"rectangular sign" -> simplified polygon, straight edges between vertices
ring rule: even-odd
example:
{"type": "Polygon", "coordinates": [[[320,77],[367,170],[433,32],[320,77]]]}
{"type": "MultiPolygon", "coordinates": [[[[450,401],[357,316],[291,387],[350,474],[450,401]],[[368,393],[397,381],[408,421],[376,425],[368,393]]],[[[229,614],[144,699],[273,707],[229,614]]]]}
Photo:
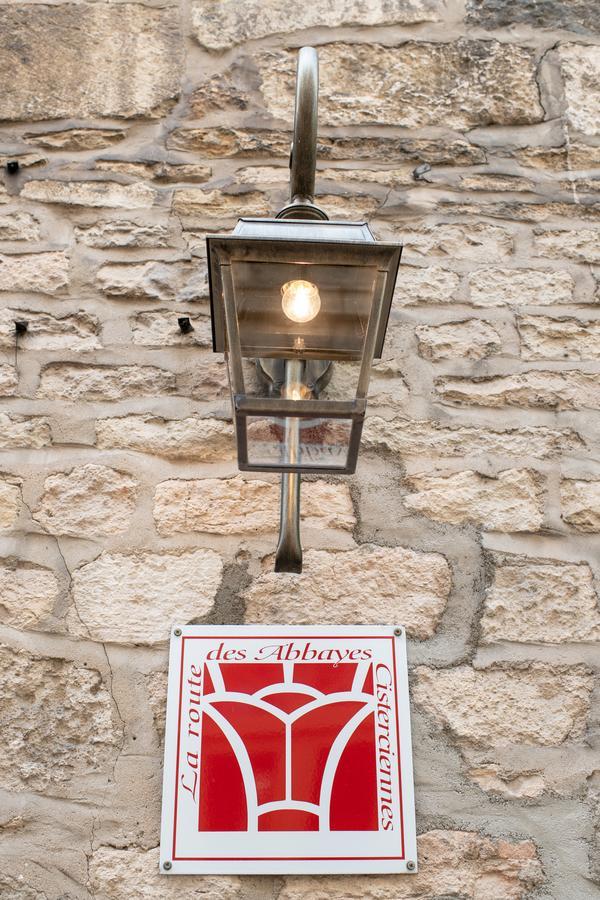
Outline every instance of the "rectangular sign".
{"type": "Polygon", "coordinates": [[[219,873],[254,874],[416,872],[416,841],[405,630],[388,626],[175,626],[171,636],[161,838],[160,871],[166,874],[219,873]]]}

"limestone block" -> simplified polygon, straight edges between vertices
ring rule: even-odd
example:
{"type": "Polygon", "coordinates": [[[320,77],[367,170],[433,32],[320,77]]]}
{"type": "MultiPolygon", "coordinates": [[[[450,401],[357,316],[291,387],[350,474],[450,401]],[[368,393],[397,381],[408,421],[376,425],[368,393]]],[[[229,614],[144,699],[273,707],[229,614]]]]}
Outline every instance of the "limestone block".
{"type": "MultiPolygon", "coordinates": [[[[450,43],[405,42],[395,47],[364,43],[331,43],[320,46],[320,73],[319,114],[322,125],[364,125],[370,123],[416,128],[432,125],[461,130],[480,125],[514,125],[540,122],[544,116],[535,79],[535,56],[531,50],[512,44],[460,39],[450,43]],[[504,85],[501,93],[497,89],[498,83],[504,85]]],[[[295,77],[295,53],[282,51],[265,52],[257,61],[262,92],[268,112],[284,121],[289,120],[295,77]]]]}
{"type": "Polygon", "coordinates": [[[576,530],[582,532],[591,533],[600,531],[600,481],[596,480],[565,479],[561,481],[560,493],[561,497],[561,513],[563,520],[576,530]]]}
{"type": "Polygon", "coordinates": [[[600,103],[600,48],[592,45],[574,44],[559,44],[558,53],[564,85],[566,104],[566,115],[568,123],[577,131],[590,136],[600,134],[600,124],[598,120],[598,107],[600,103]]]}
{"type": "Polygon", "coordinates": [[[176,376],[171,372],[152,366],[98,366],[78,364],[58,363],[47,365],[42,369],[37,397],[66,400],[74,402],[82,400],[89,401],[113,401],[136,397],[152,396],[174,393],[176,386],[176,376]]]}
{"type": "Polygon", "coordinates": [[[499,766],[492,764],[469,769],[467,773],[468,777],[487,793],[505,800],[531,800],[539,798],[544,792],[546,787],[543,776],[535,772],[519,773],[508,773],[504,774],[499,766]]]}
{"type": "MultiPolygon", "coordinates": [[[[140,263],[118,263],[102,265],[96,274],[95,283],[100,290],[112,297],[128,300],[179,300],[194,301],[207,298],[208,294],[206,266],[202,264],[193,264],[158,260],[140,263]]],[[[173,314],[177,315],[174,309],[173,314]]]]}
{"type": "Polygon", "coordinates": [[[23,140],[27,143],[53,150],[63,150],[71,152],[77,152],[103,149],[123,140],[127,134],[126,130],[115,128],[80,128],[79,127],[41,132],[31,132],[23,134],[23,140]]]}
{"type": "Polygon", "coordinates": [[[415,328],[419,352],[421,356],[432,361],[447,359],[468,359],[479,360],[499,352],[501,348],[501,338],[495,328],[485,321],[474,319],[468,319],[436,325],[420,325],[415,328]]]}
{"type": "Polygon", "coordinates": [[[158,417],[139,415],[100,419],[96,425],[97,445],[100,449],[125,449],[148,453],[174,460],[185,460],[203,462],[235,459],[236,450],[233,426],[229,423],[217,419],[203,418],[193,416],[179,420],[169,420],[158,417]]]}
{"type": "Polygon", "coordinates": [[[529,269],[483,268],[471,272],[467,279],[470,291],[470,301],[476,306],[487,307],[506,306],[523,306],[527,305],[544,306],[573,302],[573,279],[569,273],[562,271],[545,271],[529,269]]]}
{"type": "Polygon", "coordinates": [[[0,310],[0,349],[13,349],[15,345],[15,320],[25,320],[28,325],[26,333],[18,337],[18,350],[64,350],[79,352],[99,349],[101,345],[98,335],[100,326],[97,318],[80,311],[72,315],[62,315],[56,316],[29,310],[5,308],[0,310]]]}
{"type": "Polygon", "coordinates": [[[424,474],[413,475],[406,478],[406,483],[413,493],[404,498],[404,503],[407,508],[440,522],[454,524],[475,523],[487,529],[505,532],[536,531],[541,527],[543,519],[543,496],[540,476],[531,470],[521,469],[509,469],[501,472],[495,477],[485,476],[471,470],[440,476],[424,474]]]}
{"type": "Polygon", "coordinates": [[[206,220],[235,221],[241,216],[255,216],[262,217],[271,215],[273,211],[271,203],[265,194],[255,191],[238,194],[229,194],[219,190],[206,190],[190,188],[181,188],[174,191],[172,209],[173,213],[187,223],[194,222],[202,222],[206,220]]]}
{"type": "Polygon", "coordinates": [[[498,28],[513,27],[520,24],[529,26],[533,28],[566,29],[585,34],[600,31],[600,16],[596,4],[585,0],[547,0],[543,4],[524,2],[520,0],[467,0],[467,24],[491,30],[498,28]]]}
{"type": "Polygon", "coordinates": [[[600,320],[585,320],[578,318],[565,316],[558,318],[531,315],[518,317],[517,322],[521,344],[521,356],[528,360],[553,359],[600,360],[600,320]]]}
{"type": "Polygon", "coordinates": [[[432,669],[421,665],[415,670],[412,691],[413,701],[440,726],[448,729],[456,740],[471,747],[504,746],[515,744],[550,746],[583,739],[585,732],[593,679],[581,668],[566,668],[532,664],[526,668],[492,667],[480,669],[464,666],[447,669],[432,669]]]}
{"type": "MultiPolygon", "coordinates": [[[[157,486],[154,499],[154,518],[159,534],[170,535],[181,532],[200,532],[220,534],[250,534],[277,530],[279,526],[279,500],[280,488],[278,483],[244,478],[238,475],[232,478],[209,478],[187,481],[176,479],[165,481],[157,486]]],[[[303,484],[301,512],[304,524],[310,527],[352,529],[356,523],[349,488],[344,484],[331,484],[320,480],[303,484]]]]}
{"type": "Polygon", "coordinates": [[[534,253],[539,256],[557,259],[572,259],[579,262],[600,263],[600,242],[598,232],[588,228],[581,229],[541,230],[535,232],[534,241],[534,253]]]}
{"type": "Polygon", "coordinates": [[[3,61],[3,82],[10,86],[0,101],[0,120],[40,120],[78,118],[157,116],[164,114],[180,90],[181,41],[176,18],[170,8],[162,9],[128,3],[111,4],[87,3],[31,6],[16,4],[5,5],[0,11],[0,57],[3,61]],[[73,29],[73,15],[77,16],[77,30],[73,29]]]}
{"type": "Polygon", "coordinates": [[[451,303],[454,299],[454,294],[459,283],[459,276],[455,273],[436,266],[416,267],[402,264],[398,274],[393,300],[393,305],[411,305],[423,303],[451,303]]]}
{"type": "Polygon", "coordinates": [[[52,613],[59,591],[58,579],[53,571],[45,567],[19,561],[14,558],[0,559],[0,621],[3,625],[20,629],[35,628],[39,622],[52,613]]]}
{"type": "Polygon", "coordinates": [[[469,425],[447,425],[433,420],[415,420],[398,417],[388,420],[370,414],[366,420],[362,438],[362,446],[371,449],[386,449],[401,455],[455,457],[495,454],[503,456],[524,456],[529,455],[539,458],[555,458],[567,451],[581,449],[584,445],[582,440],[572,429],[553,429],[541,426],[498,430],[469,425]]]}
{"type": "Polygon", "coordinates": [[[18,378],[15,366],[8,364],[0,364],[0,397],[13,396],[16,394],[18,383],[18,378]]]}
{"type": "Polygon", "coordinates": [[[29,213],[18,211],[2,214],[0,214],[0,241],[38,241],[40,238],[40,224],[38,219],[29,213]]]}
{"type": "MultiPolygon", "coordinates": [[[[159,848],[147,850],[136,847],[125,849],[101,846],[95,850],[90,859],[90,887],[99,900],[140,900],[162,900],[180,898],[182,893],[181,879],[159,874],[159,848]]],[[[243,900],[242,880],[236,876],[185,876],[185,900],[243,900]]]]}
{"type": "Polygon", "coordinates": [[[62,252],[44,252],[15,255],[0,255],[0,291],[23,292],[36,292],[53,295],[63,291],[69,284],[69,258],[67,254],[62,252]]]}
{"type": "Polygon", "coordinates": [[[146,689],[155,727],[161,743],[163,742],[165,733],[167,698],[167,684],[168,680],[166,671],[154,671],[144,677],[146,689]]]}
{"type": "Polygon", "coordinates": [[[120,534],[128,529],[135,509],[139,486],[137,481],[129,475],[101,465],[87,464],[73,469],[67,473],[55,473],[45,478],[44,491],[39,504],[33,514],[34,519],[49,533],[59,535],[65,534],[80,537],[120,534]]]}
{"type": "Polygon", "coordinates": [[[453,224],[426,225],[414,230],[402,230],[402,241],[407,255],[431,256],[490,261],[497,257],[509,256],[513,248],[513,237],[507,230],[499,226],[482,223],[464,224],[453,224]]]}
{"type": "Polygon", "coordinates": [[[566,563],[561,561],[495,554],[493,580],[486,594],[481,626],[483,643],[510,641],[529,643],[557,643],[600,640],[600,611],[591,571],[588,563],[566,563]]]}
{"type": "Polygon", "coordinates": [[[154,248],[161,248],[169,246],[169,230],[167,225],[159,223],[141,222],[126,219],[124,220],[100,220],[92,225],[76,226],[74,230],[77,241],[91,247],[106,249],[121,247],[154,248]]]}
{"type": "Polygon", "coordinates": [[[405,626],[410,635],[421,640],[433,636],[444,611],[451,586],[450,568],[442,554],[421,552],[401,547],[380,547],[373,545],[362,545],[356,549],[339,552],[309,550],[305,554],[302,575],[273,573],[270,560],[267,568],[246,591],[246,621],[250,623],[268,623],[277,621],[283,624],[344,623],[382,623],[397,622],[405,626]]]}
{"type": "Polygon", "coordinates": [[[556,372],[552,371],[532,370],[518,374],[471,378],[454,377],[436,379],[436,392],[444,403],[460,406],[472,405],[495,408],[508,407],[541,408],[557,410],[600,409],[600,376],[575,370],[556,372]]]}
{"type": "Polygon", "coordinates": [[[161,161],[133,161],[109,158],[97,160],[94,166],[95,170],[119,174],[136,178],[156,181],[166,183],[203,183],[209,180],[212,174],[212,167],[193,163],[168,163],[161,161]]]}
{"type": "Polygon", "coordinates": [[[156,191],[147,184],[131,184],[127,185],[106,181],[63,181],[42,180],[26,182],[21,192],[21,196],[26,199],[70,206],[103,207],[122,208],[126,209],[151,207],[156,199],[156,191]]]}
{"type": "Polygon", "coordinates": [[[103,552],[98,558],[74,571],[72,589],[74,606],[69,623],[71,633],[98,641],[120,643],[153,644],[167,640],[172,622],[186,623],[209,612],[212,607],[221,579],[223,565],[220,556],[212,550],[144,552],[125,554],[103,552]]]}
{"type": "Polygon", "coordinates": [[[600,148],[583,144],[573,140],[568,142],[558,147],[539,147],[529,146],[515,150],[510,154],[518,163],[524,166],[536,168],[545,171],[556,172],[578,170],[586,170],[599,167],[600,161],[600,148]]]}
{"type": "Polygon", "coordinates": [[[0,746],[0,782],[6,789],[32,791],[61,795],[73,779],[85,777],[95,772],[108,773],[118,751],[120,732],[114,721],[110,694],[99,672],[91,668],[58,658],[42,657],[25,650],[16,650],[0,645],[0,746]]]}
{"type": "Polygon", "coordinates": [[[370,0],[359,7],[351,0],[334,0],[325,7],[318,5],[302,5],[291,7],[283,0],[273,0],[266,6],[257,0],[247,0],[242,7],[234,0],[197,0],[192,5],[192,23],[197,41],[204,47],[211,50],[228,50],[234,45],[276,34],[292,32],[314,27],[329,28],[357,25],[363,26],[380,25],[414,24],[439,20],[443,8],[439,0],[409,0],[400,5],[392,0],[370,0]]]}
{"type": "MultiPolygon", "coordinates": [[[[134,343],[148,347],[195,346],[206,348],[212,347],[212,334],[210,318],[183,310],[173,309],[160,310],[140,313],[130,319],[131,328],[134,343]],[[178,324],[178,317],[187,316],[190,320],[193,330],[187,333],[183,333],[178,324]]],[[[197,373],[197,366],[193,372],[197,373]]]]}
{"type": "Polygon", "coordinates": [[[28,417],[4,413],[0,413],[0,450],[16,449],[21,448],[38,449],[52,444],[51,434],[48,420],[39,416],[28,417]]]}
{"type": "Polygon", "coordinates": [[[17,521],[21,508],[21,495],[20,480],[11,476],[4,475],[0,475],[0,532],[6,532],[11,530],[17,521]]]}
{"type": "Polygon", "coordinates": [[[494,839],[474,832],[442,830],[432,830],[418,836],[419,871],[417,875],[357,875],[325,876],[317,879],[310,876],[287,876],[278,900],[330,900],[335,897],[347,900],[437,900],[456,898],[467,900],[526,900],[544,880],[542,867],[534,843],[530,841],[517,841],[501,838],[494,839]]]}

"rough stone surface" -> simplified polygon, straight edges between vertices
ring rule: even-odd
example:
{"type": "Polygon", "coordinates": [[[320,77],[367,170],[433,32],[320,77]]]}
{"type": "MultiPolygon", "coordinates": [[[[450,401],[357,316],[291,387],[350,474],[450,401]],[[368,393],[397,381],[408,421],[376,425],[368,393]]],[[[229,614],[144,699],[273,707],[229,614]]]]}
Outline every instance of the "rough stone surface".
{"type": "Polygon", "coordinates": [[[399,5],[391,0],[370,0],[360,8],[350,0],[334,0],[326,9],[318,6],[302,6],[291,8],[281,0],[276,0],[266,7],[254,0],[245,3],[243,8],[233,0],[219,2],[203,0],[192,5],[192,21],[198,43],[211,50],[225,50],[236,44],[270,35],[316,27],[334,28],[339,26],[411,24],[438,20],[441,9],[438,0],[413,0],[399,5]]]}
{"type": "Polygon", "coordinates": [[[591,533],[600,531],[600,480],[585,480],[564,478],[561,483],[560,497],[562,516],[563,520],[573,528],[580,532],[591,533]]]}
{"type": "MultiPolygon", "coordinates": [[[[516,45],[460,39],[451,44],[407,42],[395,47],[377,45],[340,43],[325,45],[320,51],[321,76],[319,100],[319,114],[323,123],[329,125],[359,125],[373,123],[416,128],[445,122],[448,127],[459,130],[481,125],[518,125],[541,121],[543,114],[534,77],[535,65],[532,52],[516,45]],[[357,91],[357,72],[369,72],[369,91],[357,91]],[[499,83],[503,85],[502,93],[496,90],[499,83]]],[[[261,88],[268,111],[282,120],[288,118],[295,66],[292,54],[270,52],[259,61],[261,88]]]]}
{"type": "MultiPolygon", "coordinates": [[[[277,530],[279,526],[279,513],[278,504],[280,488],[278,484],[254,479],[250,480],[237,476],[229,479],[206,479],[190,481],[172,480],[160,483],[157,487],[154,499],[154,517],[158,531],[162,534],[169,535],[181,532],[200,532],[220,534],[248,534],[277,530]]],[[[304,483],[301,510],[304,524],[311,527],[352,529],[356,523],[348,487],[318,481],[304,483]]]]}
{"type": "Polygon", "coordinates": [[[66,253],[60,252],[46,252],[17,255],[0,255],[0,291],[25,292],[36,292],[53,295],[63,291],[69,285],[69,259],[66,253]]]}
{"type": "Polygon", "coordinates": [[[202,347],[212,347],[212,335],[211,322],[208,316],[198,316],[193,312],[187,315],[192,326],[192,330],[186,333],[182,332],[177,319],[186,315],[186,311],[176,311],[171,309],[139,313],[130,320],[133,339],[134,343],[148,347],[183,346],[196,345],[202,347]]]}
{"type": "Polygon", "coordinates": [[[77,240],[88,246],[103,249],[122,247],[157,248],[167,247],[169,242],[169,230],[166,225],[158,223],[140,223],[127,219],[121,220],[102,220],[92,225],[75,227],[75,233],[77,240]]]}
{"type": "Polygon", "coordinates": [[[400,547],[386,548],[364,545],[355,550],[336,552],[310,550],[306,552],[303,571],[300,576],[273,573],[270,565],[246,592],[246,622],[269,622],[277,620],[283,624],[302,624],[317,620],[323,623],[374,623],[396,621],[404,623],[410,635],[422,639],[433,635],[445,607],[451,584],[450,570],[445,558],[439,554],[423,553],[400,547]],[[348,592],[350,582],[354,588],[348,592]]]}
{"type": "Polygon", "coordinates": [[[482,359],[497,353],[501,348],[500,334],[490,324],[484,321],[475,319],[468,319],[462,321],[445,323],[440,325],[423,325],[416,327],[415,332],[418,342],[419,353],[425,358],[433,361],[458,358],[475,360],[482,359]]]}
{"type": "Polygon", "coordinates": [[[423,267],[403,266],[398,274],[393,300],[393,305],[412,305],[422,303],[451,303],[460,280],[456,273],[435,266],[423,267]]]}
{"type": "Polygon", "coordinates": [[[0,559],[0,623],[11,627],[23,629],[34,628],[52,612],[59,593],[59,585],[55,573],[49,569],[36,565],[21,563],[15,558],[0,559]]]}
{"type": "Polygon", "coordinates": [[[541,478],[530,470],[508,469],[491,478],[469,470],[445,476],[421,474],[410,476],[405,480],[412,493],[403,500],[407,508],[440,522],[447,522],[452,524],[475,523],[490,529],[507,532],[536,531],[541,527],[543,515],[541,478]]]}
{"type": "Polygon", "coordinates": [[[43,657],[0,644],[0,692],[2,696],[0,707],[0,741],[2,748],[0,767],[0,782],[6,789],[58,793],[66,791],[72,781],[96,771],[107,772],[117,753],[119,734],[114,720],[110,694],[99,672],[91,668],[58,658],[43,657]]]}
{"type": "Polygon", "coordinates": [[[546,0],[542,3],[531,3],[520,0],[467,0],[467,23],[487,29],[512,27],[519,24],[550,29],[566,29],[577,33],[590,34],[600,31],[600,18],[596,5],[588,0],[546,0]]]}
{"type": "Polygon", "coordinates": [[[489,643],[508,641],[531,643],[556,643],[600,640],[600,610],[590,567],[584,563],[569,563],[509,555],[496,557],[493,579],[485,598],[484,612],[481,624],[483,641],[489,643]]]}
{"type": "Polygon", "coordinates": [[[439,725],[449,729],[457,740],[471,746],[506,746],[512,744],[530,744],[542,746],[559,745],[566,741],[581,740],[584,735],[593,679],[585,671],[537,665],[524,672],[518,668],[498,668],[476,669],[469,666],[460,666],[442,671],[419,666],[415,672],[413,695],[415,703],[439,725]]]}
{"type": "Polygon", "coordinates": [[[470,300],[474,305],[484,307],[509,306],[523,306],[527,305],[544,306],[572,302],[573,288],[573,278],[568,272],[497,268],[486,268],[476,270],[469,275],[470,300]]]}
{"type": "Polygon", "coordinates": [[[73,206],[125,208],[124,209],[151,207],[156,199],[156,193],[150,186],[143,184],[123,185],[115,182],[87,181],[63,181],[41,180],[28,182],[23,188],[22,193],[23,198],[54,204],[73,206]]]}
{"type": "Polygon", "coordinates": [[[228,194],[218,190],[186,189],[182,188],[174,191],[172,211],[183,220],[187,222],[202,222],[206,220],[234,221],[239,218],[241,208],[245,216],[260,217],[270,216],[273,211],[270,203],[265,194],[255,191],[243,194],[228,194]]]}
{"type": "Polygon", "coordinates": [[[210,612],[221,578],[223,561],[215,551],[198,549],[156,553],[146,552],[124,554],[104,553],[95,560],[82,566],[73,573],[73,605],[70,625],[72,633],[95,640],[126,644],[132,643],[151,644],[167,640],[172,622],[184,623],[210,612]],[[107,609],[106,599],[110,592],[113,601],[107,609]]]}
{"type": "Polygon", "coordinates": [[[145,416],[127,416],[123,417],[99,420],[96,429],[98,446],[103,449],[119,448],[149,453],[175,460],[188,460],[198,462],[233,459],[236,454],[233,426],[220,420],[191,417],[179,420],[169,420],[157,417],[145,416]]]}
{"type": "MultiPolygon", "coordinates": [[[[90,858],[90,887],[101,900],[121,900],[125,891],[128,900],[163,900],[163,898],[176,898],[181,896],[181,884],[178,878],[165,877],[159,873],[159,848],[147,850],[136,847],[121,849],[105,846],[99,846],[90,858]]],[[[185,896],[191,900],[239,900],[242,896],[242,879],[236,876],[187,876],[185,880],[185,896]]]]}
{"type": "Polygon", "coordinates": [[[51,434],[48,422],[45,418],[37,416],[33,417],[16,416],[5,413],[0,413],[0,450],[24,448],[38,449],[47,446],[51,443],[51,434]]]}
{"type": "Polygon", "coordinates": [[[157,262],[106,264],[99,269],[96,276],[96,284],[102,292],[112,297],[129,300],[180,300],[192,301],[205,298],[208,293],[204,266],[187,266],[183,263],[156,261],[157,262]]]}
{"type": "Polygon", "coordinates": [[[18,480],[8,476],[0,476],[0,533],[11,530],[17,521],[21,507],[21,492],[18,480]]]}
{"type": "Polygon", "coordinates": [[[44,483],[44,491],[39,505],[33,516],[46,532],[59,535],[85,536],[118,534],[128,529],[135,509],[139,485],[133,477],[108,467],[89,464],[74,469],[67,473],[58,473],[48,476],[44,483]]]}
{"type": "Polygon", "coordinates": [[[173,393],[175,386],[175,376],[171,373],[153,366],[93,366],[57,363],[49,365],[42,370],[38,397],[50,399],[60,399],[70,401],[114,401],[138,396],[150,396],[173,393]]]}
{"type": "Polygon", "coordinates": [[[503,227],[481,223],[469,225],[457,224],[444,224],[423,226],[418,230],[403,229],[402,234],[405,253],[409,255],[443,257],[491,261],[498,257],[504,257],[512,252],[513,244],[512,236],[503,227]]]}
{"type": "Polygon", "coordinates": [[[29,213],[15,212],[0,215],[0,241],[37,241],[40,237],[40,227],[39,220],[29,213]]]}
{"type": "Polygon", "coordinates": [[[11,88],[4,92],[0,107],[0,119],[25,120],[76,118],[154,116],[161,114],[179,93],[180,39],[172,12],[129,3],[109,5],[93,3],[70,4],[62,3],[54,6],[34,6],[10,4],[0,9],[0,34],[2,38],[2,81],[11,88]],[[77,31],[72,31],[75,11],[78,19],[77,31]]]}
{"type": "Polygon", "coordinates": [[[524,359],[531,360],[556,359],[583,360],[600,360],[600,320],[586,320],[573,317],[521,316],[517,321],[521,345],[521,354],[524,359]]]}
{"type": "Polygon", "coordinates": [[[600,244],[598,240],[598,232],[588,228],[581,229],[541,230],[535,233],[534,244],[534,251],[538,256],[556,259],[565,258],[583,262],[600,263],[600,244]]]}
{"type": "Polygon", "coordinates": [[[71,315],[54,316],[29,310],[6,308],[0,311],[0,349],[13,349],[15,345],[15,320],[27,321],[27,332],[19,337],[18,346],[20,350],[69,350],[76,352],[95,350],[101,347],[98,335],[99,325],[97,318],[81,312],[71,315]]]}
{"type": "Polygon", "coordinates": [[[443,402],[461,406],[472,404],[487,407],[502,407],[509,406],[529,408],[542,408],[559,410],[600,409],[600,376],[571,370],[558,372],[533,370],[521,374],[475,378],[441,378],[436,383],[436,390],[443,402]]]}
{"type": "Polygon", "coordinates": [[[432,830],[418,836],[419,873],[413,876],[326,876],[318,879],[308,876],[288,876],[278,900],[327,900],[331,897],[342,897],[347,900],[442,900],[452,897],[470,900],[527,900],[533,890],[544,882],[543,869],[532,841],[493,840],[476,832],[432,830]]]}
{"type": "Polygon", "coordinates": [[[87,128],[77,128],[61,129],[43,132],[33,132],[23,134],[23,141],[46,149],[57,150],[64,150],[74,152],[103,149],[121,141],[126,137],[126,131],[122,129],[85,127],[87,128]]]}
{"type": "Polygon", "coordinates": [[[600,100],[600,47],[575,44],[562,44],[558,50],[560,65],[565,85],[566,105],[566,119],[576,131],[589,135],[600,135],[600,126],[598,122],[597,111],[600,100]]]}
{"type": "Polygon", "coordinates": [[[363,445],[372,449],[385,449],[397,454],[408,455],[423,455],[434,454],[441,457],[496,454],[502,456],[524,456],[529,454],[540,459],[558,457],[562,453],[582,447],[583,441],[570,429],[553,429],[540,426],[499,430],[466,425],[446,425],[435,421],[398,418],[387,420],[371,414],[367,419],[363,435],[363,445]]]}
{"type": "Polygon", "coordinates": [[[7,364],[0,364],[0,397],[6,397],[14,395],[17,390],[18,378],[16,369],[14,366],[7,364]]]}

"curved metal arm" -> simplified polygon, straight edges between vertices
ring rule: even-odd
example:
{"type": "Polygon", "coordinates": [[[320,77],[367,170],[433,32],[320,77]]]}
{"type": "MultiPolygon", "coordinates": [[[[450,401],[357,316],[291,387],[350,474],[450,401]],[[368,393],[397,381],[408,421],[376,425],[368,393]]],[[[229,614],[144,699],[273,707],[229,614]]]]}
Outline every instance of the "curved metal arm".
{"type": "Polygon", "coordinates": [[[312,47],[301,47],[298,57],[293,142],[290,167],[291,171],[290,186],[291,202],[312,203],[314,199],[317,143],[318,101],[318,89],[319,79],[318,56],[316,49],[312,47]]]}

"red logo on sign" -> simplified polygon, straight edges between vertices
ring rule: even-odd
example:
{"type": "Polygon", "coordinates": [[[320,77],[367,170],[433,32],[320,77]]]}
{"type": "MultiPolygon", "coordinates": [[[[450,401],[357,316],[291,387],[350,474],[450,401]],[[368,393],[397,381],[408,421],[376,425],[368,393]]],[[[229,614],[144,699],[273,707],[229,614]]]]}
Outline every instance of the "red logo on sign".
{"type": "Polygon", "coordinates": [[[374,685],[373,663],[294,663],[210,662],[203,665],[200,739],[199,828],[200,832],[268,831],[377,831],[393,824],[380,814],[388,795],[391,804],[391,776],[381,768],[382,749],[391,745],[379,713],[388,684],[374,685]]]}

